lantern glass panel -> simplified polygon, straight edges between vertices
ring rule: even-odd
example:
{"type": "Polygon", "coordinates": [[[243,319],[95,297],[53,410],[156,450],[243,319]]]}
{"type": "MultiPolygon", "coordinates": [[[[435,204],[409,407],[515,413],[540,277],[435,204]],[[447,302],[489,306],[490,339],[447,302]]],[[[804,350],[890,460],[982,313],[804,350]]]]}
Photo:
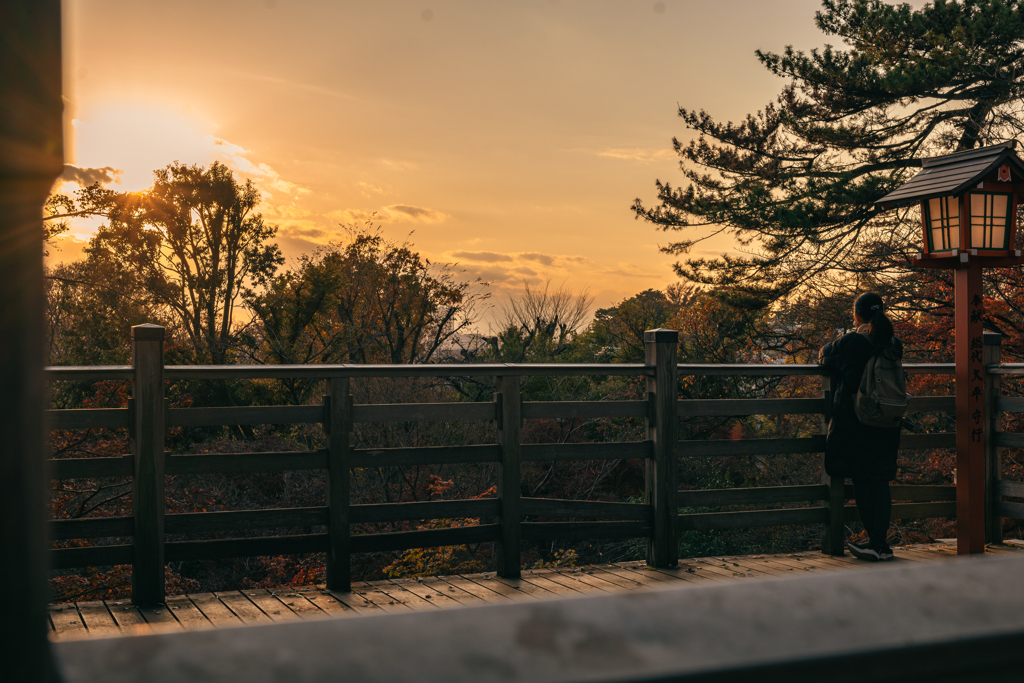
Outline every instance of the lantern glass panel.
{"type": "Polygon", "coordinates": [[[927,204],[926,218],[927,234],[929,242],[929,252],[935,252],[948,251],[959,248],[959,206],[957,197],[942,197],[930,199],[927,204]]]}
{"type": "Polygon", "coordinates": [[[971,248],[978,249],[1007,250],[1010,199],[1010,195],[1005,193],[982,193],[976,192],[970,194],[971,230],[970,234],[971,248]]]}

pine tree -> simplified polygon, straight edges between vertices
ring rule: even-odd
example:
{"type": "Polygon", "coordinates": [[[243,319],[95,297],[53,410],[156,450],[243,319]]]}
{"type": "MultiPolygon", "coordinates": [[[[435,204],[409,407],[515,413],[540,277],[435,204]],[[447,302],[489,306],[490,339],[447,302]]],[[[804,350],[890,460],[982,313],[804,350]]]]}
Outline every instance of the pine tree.
{"type": "Polygon", "coordinates": [[[712,286],[733,304],[755,308],[767,306],[804,286],[840,274],[878,276],[899,273],[908,253],[920,250],[920,217],[916,208],[886,211],[872,202],[913,177],[923,158],[1015,139],[1024,129],[1024,0],[935,0],[919,10],[874,0],[824,0],[815,23],[828,36],[837,36],[846,46],[841,49],[828,45],[807,54],[788,46],[782,54],[757,51],[758,60],[773,74],[790,80],[775,101],[740,123],[720,123],[704,110],[680,108],[679,116],[698,136],[686,145],[673,139],[687,185],[678,187],[657,180],[658,204],[650,207],[636,199],[634,213],[662,230],[682,231],[683,238],[662,248],[680,257],[708,235],[725,230],[743,246],[743,256],[685,260],[674,267],[682,278],[712,286]]]}

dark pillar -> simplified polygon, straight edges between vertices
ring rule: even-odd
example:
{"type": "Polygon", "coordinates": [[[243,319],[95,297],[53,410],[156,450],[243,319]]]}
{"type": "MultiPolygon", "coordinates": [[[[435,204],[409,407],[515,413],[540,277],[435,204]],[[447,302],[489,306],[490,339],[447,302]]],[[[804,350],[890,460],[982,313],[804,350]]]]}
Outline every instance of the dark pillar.
{"type": "Polygon", "coordinates": [[[654,375],[646,378],[649,408],[645,426],[646,438],[652,442],[652,457],[646,464],[645,502],[653,508],[653,533],[647,548],[647,565],[654,567],[675,567],[678,563],[678,547],[677,462],[678,430],[677,406],[678,370],[677,360],[678,332],[674,330],[656,329],[644,331],[646,365],[654,365],[654,375]]]}
{"type": "Polygon", "coordinates": [[[985,545],[985,512],[986,477],[984,369],[982,270],[979,264],[955,270],[955,361],[957,472],[957,542],[958,554],[983,553],[985,545]]]}
{"type": "Polygon", "coordinates": [[[163,349],[165,334],[164,328],[156,325],[143,324],[131,327],[132,343],[134,422],[133,454],[134,458],[133,497],[134,535],[134,559],[132,577],[132,602],[137,605],[156,605],[164,602],[165,556],[164,516],[165,512],[165,414],[163,349]]]}
{"type": "Polygon", "coordinates": [[[4,0],[0,5],[0,230],[0,456],[0,608],[4,624],[0,650],[4,681],[48,681],[52,672],[47,630],[47,487],[43,416],[45,396],[42,369],[44,365],[42,250],[42,206],[52,185],[63,169],[60,0],[4,0]]]}

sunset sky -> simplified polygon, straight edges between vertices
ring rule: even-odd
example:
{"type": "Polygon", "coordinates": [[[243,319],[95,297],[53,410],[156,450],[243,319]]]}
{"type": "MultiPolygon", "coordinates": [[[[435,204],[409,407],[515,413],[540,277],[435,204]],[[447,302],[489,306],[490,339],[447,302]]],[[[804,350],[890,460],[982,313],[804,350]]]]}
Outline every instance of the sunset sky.
{"type": "MultiPolygon", "coordinates": [[[[674,281],[672,259],[657,250],[671,238],[634,219],[629,207],[636,196],[653,203],[655,178],[679,183],[671,138],[689,136],[677,116],[677,106],[704,108],[720,119],[739,119],[773,99],[783,84],[760,67],[753,50],[820,47],[826,41],[812,24],[819,0],[64,0],[67,161],[85,169],[107,169],[112,189],[144,190],[151,183],[152,171],[175,161],[205,165],[219,159],[264,190],[263,216],[279,226],[279,243],[289,258],[344,238],[343,225],[375,217],[387,236],[400,240],[414,231],[410,241],[432,261],[457,262],[467,275],[492,282],[493,303],[499,304],[525,282],[588,289],[602,308],[647,288],[662,288],[674,281]]],[[[81,248],[69,239],[54,256],[75,258],[81,248]]],[[[723,239],[704,245],[712,256],[732,247],[723,239]]],[[[87,240],[92,225],[76,225],[74,237],[87,240]]],[[[104,171],[83,171],[83,179],[104,177],[104,171]]]]}

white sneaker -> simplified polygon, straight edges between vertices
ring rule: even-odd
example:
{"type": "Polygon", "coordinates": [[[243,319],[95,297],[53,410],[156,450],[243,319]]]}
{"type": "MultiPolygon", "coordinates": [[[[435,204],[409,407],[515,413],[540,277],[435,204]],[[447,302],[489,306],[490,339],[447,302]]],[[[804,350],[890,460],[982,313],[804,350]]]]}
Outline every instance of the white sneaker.
{"type": "MultiPolygon", "coordinates": [[[[847,547],[855,558],[873,562],[879,562],[882,558],[880,553],[866,545],[861,546],[848,541],[847,547]]],[[[891,554],[885,559],[891,559],[892,555],[891,554]]]]}

